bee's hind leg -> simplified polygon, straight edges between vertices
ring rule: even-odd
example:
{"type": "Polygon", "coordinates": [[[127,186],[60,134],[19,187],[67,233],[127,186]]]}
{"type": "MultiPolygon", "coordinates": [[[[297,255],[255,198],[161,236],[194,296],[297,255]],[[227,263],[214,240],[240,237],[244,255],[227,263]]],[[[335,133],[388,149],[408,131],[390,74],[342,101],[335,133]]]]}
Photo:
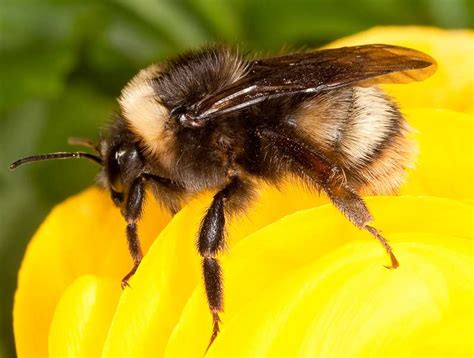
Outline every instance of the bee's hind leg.
{"type": "Polygon", "coordinates": [[[295,173],[303,176],[313,182],[315,186],[324,190],[335,207],[339,209],[354,225],[361,229],[365,229],[372,235],[379,240],[390,257],[391,261],[391,266],[385,266],[391,269],[397,268],[399,264],[387,240],[374,227],[367,225],[372,221],[372,217],[363,199],[351,188],[346,183],[345,177],[342,169],[332,162],[315,148],[303,143],[299,139],[268,129],[259,130],[259,135],[268,140],[284,154],[289,160],[291,167],[295,173]]]}
{"type": "Polygon", "coordinates": [[[398,268],[399,264],[388,241],[381,235],[377,229],[367,224],[372,221],[372,217],[363,199],[353,190],[345,184],[336,183],[332,183],[329,181],[323,189],[327,194],[334,205],[356,226],[361,229],[365,229],[380,242],[389,256],[391,261],[391,266],[384,266],[389,269],[393,269],[398,268]]]}
{"type": "Polygon", "coordinates": [[[391,266],[385,265],[386,268],[391,269],[395,269],[399,267],[399,263],[393,252],[393,251],[388,241],[379,233],[377,229],[371,226],[367,225],[366,224],[365,229],[381,242],[381,243],[390,257],[391,261],[391,266]]]}

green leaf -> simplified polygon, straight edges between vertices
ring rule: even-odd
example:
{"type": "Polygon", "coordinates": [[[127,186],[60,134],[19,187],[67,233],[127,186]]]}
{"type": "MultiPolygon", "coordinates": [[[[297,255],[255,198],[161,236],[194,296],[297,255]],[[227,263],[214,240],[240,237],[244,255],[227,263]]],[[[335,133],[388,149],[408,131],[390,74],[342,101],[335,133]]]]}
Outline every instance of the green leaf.
{"type": "Polygon", "coordinates": [[[181,8],[178,1],[160,0],[156,1],[146,0],[137,0],[133,1],[123,0],[115,0],[116,3],[121,5],[125,8],[139,16],[142,20],[151,24],[157,29],[159,29],[164,37],[172,42],[179,49],[189,47],[189,45],[202,43],[209,40],[209,39],[202,27],[197,20],[195,16],[184,8],[181,8]]]}

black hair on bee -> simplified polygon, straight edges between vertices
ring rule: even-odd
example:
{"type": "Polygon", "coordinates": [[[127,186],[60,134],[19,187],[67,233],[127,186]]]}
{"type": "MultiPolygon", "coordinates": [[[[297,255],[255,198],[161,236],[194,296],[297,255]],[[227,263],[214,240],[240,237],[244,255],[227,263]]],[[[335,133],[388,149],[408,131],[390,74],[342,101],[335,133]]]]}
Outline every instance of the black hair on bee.
{"type": "Polygon", "coordinates": [[[229,48],[217,46],[191,52],[162,64],[151,66],[141,71],[125,86],[119,98],[120,110],[99,146],[85,139],[73,139],[71,143],[85,145],[97,152],[52,153],[24,158],[12,163],[11,169],[25,163],[46,159],[88,158],[101,165],[100,181],[110,192],[113,201],[120,207],[127,223],[126,234],[134,265],[122,282],[123,288],[139,266],[142,256],[136,226],[141,214],[146,187],[151,189],[159,201],[173,213],[177,212],[192,196],[205,190],[214,189],[216,193],[202,221],[198,235],[198,249],[202,259],[205,287],[213,321],[211,344],[219,332],[219,315],[223,307],[223,290],[220,264],[215,256],[224,245],[226,217],[244,209],[255,196],[254,188],[259,180],[276,184],[287,175],[299,177],[311,187],[324,192],[335,206],[357,227],[366,230],[382,243],[391,260],[391,268],[396,268],[398,263],[387,240],[370,224],[372,217],[360,194],[373,194],[394,193],[403,181],[406,168],[412,164],[415,147],[407,136],[410,129],[396,105],[376,85],[384,83],[406,83],[425,79],[435,72],[436,63],[430,56],[412,49],[388,45],[374,44],[291,54],[274,58],[250,59],[229,48]]]}

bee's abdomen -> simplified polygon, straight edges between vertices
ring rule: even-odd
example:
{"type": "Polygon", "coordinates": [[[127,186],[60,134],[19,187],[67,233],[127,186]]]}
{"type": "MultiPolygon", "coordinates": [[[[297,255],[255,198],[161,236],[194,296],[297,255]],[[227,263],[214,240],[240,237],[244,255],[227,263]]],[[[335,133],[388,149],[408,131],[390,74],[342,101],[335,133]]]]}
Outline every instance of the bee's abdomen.
{"type": "Polygon", "coordinates": [[[354,87],[328,92],[318,96],[303,106],[297,114],[298,126],[306,140],[313,142],[315,146],[343,169],[348,184],[353,188],[368,194],[394,193],[403,182],[406,174],[406,168],[412,166],[416,146],[408,138],[410,129],[394,103],[377,88],[354,87]]]}

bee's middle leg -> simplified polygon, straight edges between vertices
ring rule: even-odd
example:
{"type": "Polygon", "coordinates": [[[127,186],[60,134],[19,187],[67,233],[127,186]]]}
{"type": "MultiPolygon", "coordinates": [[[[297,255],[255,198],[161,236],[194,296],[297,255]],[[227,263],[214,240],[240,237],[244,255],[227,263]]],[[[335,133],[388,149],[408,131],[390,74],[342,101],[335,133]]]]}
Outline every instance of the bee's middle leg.
{"type": "Polygon", "coordinates": [[[225,229],[226,219],[230,212],[237,210],[231,200],[234,198],[239,201],[245,201],[248,197],[250,193],[248,185],[237,176],[233,176],[225,187],[216,194],[201,223],[198,245],[199,252],[203,259],[202,263],[203,267],[204,280],[208,303],[213,319],[213,330],[208,347],[209,348],[219,333],[219,325],[220,321],[219,314],[223,309],[223,290],[221,266],[216,256],[219,250],[223,248],[225,240],[225,229]]]}

